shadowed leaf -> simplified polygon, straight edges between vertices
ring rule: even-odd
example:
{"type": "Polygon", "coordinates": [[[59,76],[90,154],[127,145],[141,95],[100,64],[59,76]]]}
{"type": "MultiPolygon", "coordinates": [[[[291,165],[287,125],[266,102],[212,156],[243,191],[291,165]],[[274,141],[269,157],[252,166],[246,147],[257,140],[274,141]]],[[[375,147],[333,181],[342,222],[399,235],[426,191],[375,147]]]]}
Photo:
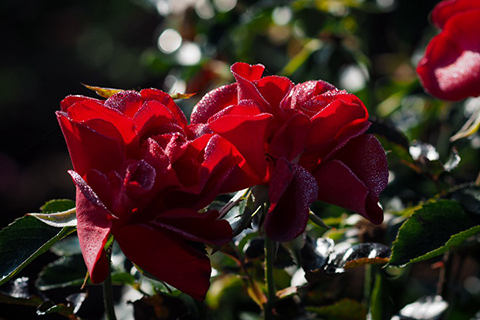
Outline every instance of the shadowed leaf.
{"type": "Polygon", "coordinates": [[[74,227],[57,228],[50,226],[31,216],[25,216],[16,220],[4,229],[0,231],[0,261],[3,261],[0,265],[0,285],[4,283],[16,275],[16,274],[37,257],[48,250],[52,245],[76,230],[74,227]]]}
{"type": "Polygon", "coordinates": [[[480,232],[480,217],[474,214],[465,211],[461,204],[458,201],[441,199],[435,202],[428,203],[424,205],[418,210],[403,224],[398,233],[397,238],[393,244],[392,253],[389,265],[394,266],[403,266],[407,264],[426,260],[444,253],[452,247],[460,244],[466,239],[480,232]]]}

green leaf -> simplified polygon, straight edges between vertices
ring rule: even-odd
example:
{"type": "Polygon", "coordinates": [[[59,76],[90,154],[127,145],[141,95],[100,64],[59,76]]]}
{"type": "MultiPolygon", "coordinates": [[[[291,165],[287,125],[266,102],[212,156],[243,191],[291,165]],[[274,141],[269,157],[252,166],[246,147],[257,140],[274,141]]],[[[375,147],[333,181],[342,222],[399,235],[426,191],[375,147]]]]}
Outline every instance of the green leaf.
{"type": "Polygon", "coordinates": [[[48,201],[41,208],[42,213],[54,213],[66,211],[70,209],[76,208],[75,207],[75,202],[71,200],[67,199],[56,199],[48,201]]]}
{"type": "Polygon", "coordinates": [[[464,210],[463,206],[458,201],[441,199],[435,202],[431,202],[424,205],[418,210],[403,224],[398,233],[397,238],[393,244],[392,253],[389,263],[392,266],[403,266],[412,263],[426,260],[442,254],[454,246],[461,244],[464,240],[480,232],[480,217],[464,210]]]}
{"type": "Polygon", "coordinates": [[[366,319],[367,313],[365,309],[358,301],[346,298],[339,301],[332,305],[317,307],[307,306],[306,310],[313,312],[325,319],[331,319],[354,320],[362,320],[366,319]]]}
{"type": "Polygon", "coordinates": [[[77,223],[76,214],[76,209],[75,208],[64,211],[53,213],[30,213],[26,216],[31,216],[38,219],[44,223],[53,227],[59,228],[68,227],[76,227],[77,223]]]}
{"type": "Polygon", "coordinates": [[[0,263],[0,285],[17,275],[22,269],[40,255],[45,252],[55,243],[76,230],[74,227],[65,227],[61,229],[50,226],[31,216],[25,216],[16,220],[4,229],[0,231],[0,263]]]}
{"type": "Polygon", "coordinates": [[[32,216],[51,226],[58,228],[69,227],[76,227],[77,224],[75,202],[71,200],[65,199],[58,199],[49,201],[44,205],[41,208],[42,213],[30,213],[26,215],[32,216]]]}
{"type": "MultiPolygon", "coordinates": [[[[36,284],[37,288],[41,290],[48,290],[73,286],[81,287],[84,282],[87,271],[83,258],[81,254],[66,256],[62,257],[47,265],[39,274],[36,284]]],[[[136,282],[134,276],[123,271],[113,269],[112,272],[112,283],[115,285],[132,285],[136,282]]]]}
{"type": "Polygon", "coordinates": [[[61,258],[49,264],[39,273],[36,285],[40,290],[47,290],[72,286],[82,286],[87,270],[82,255],[78,254],[77,255],[61,257],[61,258]]]}

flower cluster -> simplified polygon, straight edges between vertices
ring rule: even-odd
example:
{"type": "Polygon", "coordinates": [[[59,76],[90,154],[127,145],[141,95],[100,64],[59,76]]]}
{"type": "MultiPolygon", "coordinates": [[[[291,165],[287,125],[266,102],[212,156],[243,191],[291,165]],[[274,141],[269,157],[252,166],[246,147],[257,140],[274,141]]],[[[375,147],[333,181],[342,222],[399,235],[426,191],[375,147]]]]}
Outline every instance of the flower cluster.
{"type": "Polygon", "coordinates": [[[428,44],[424,57],[420,60],[417,69],[421,81],[426,90],[438,98],[446,100],[460,100],[472,96],[480,96],[480,45],[478,39],[478,35],[480,31],[480,2],[469,0],[450,0],[440,2],[434,9],[431,16],[433,24],[441,30],[428,44]]]}
{"type": "Polygon", "coordinates": [[[384,150],[376,138],[364,133],[370,125],[366,108],[358,98],[323,81],[311,81],[295,85],[287,78],[275,76],[261,77],[265,68],[261,65],[250,66],[244,63],[235,63],[231,69],[237,82],[217,89],[205,96],[194,109],[191,118],[192,124],[205,124],[207,132],[214,132],[232,143],[246,160],[241,165],[246,180],[253,184],[269,184],[270,209],[265,219],[265,229],[268,236],[277,241],[290,241],[304,231],[309,217],[309,207],[312,202],[319,200],[338,205],[356,212],[377,224],[383,222],[383,211],[378,206],[379,193],[386,187],[388,179],[387,161],[384,150]]]}
{"type": "Polygon", "coordinates": [[[268,186],[269,209],[263,226],[267,235],[277,241],[290,241],[304,232],[309,216],[309,206],[318,199],[357,212],[378,225],[383,219],[383,210],[378,206],[379,194],[387,186],[388,174],[385,152],[376,138],[365,133],[370,125],[366,108],[357,97],[322,81],[311,81],[295,85],[287,78],[275,76],[262,77],[264,66],[236,63],[231,67],[236,83],[215,89],[202,98],[193,111],[190,123],[168,94],[155,89],[145,89],[139,92],[122,90],[104,101],[80,96],[70,96],[63,100],[57,116],[66,140],[74,170],[69,172],[77,188],[76,201],[79,241],[91,280],[96,283],[104,281],[109,271],[108,262],[104,248],[110,236],[114,237],[127,257],[141,269],[198,299],[203,299],[209,286],[210,264],[208,257],[194,246],[194,242],[221,245],[231,241],[232,230],[227,221],[218,219],[218,211],[201,211],[220,194],[260,185],[268,186]]]}

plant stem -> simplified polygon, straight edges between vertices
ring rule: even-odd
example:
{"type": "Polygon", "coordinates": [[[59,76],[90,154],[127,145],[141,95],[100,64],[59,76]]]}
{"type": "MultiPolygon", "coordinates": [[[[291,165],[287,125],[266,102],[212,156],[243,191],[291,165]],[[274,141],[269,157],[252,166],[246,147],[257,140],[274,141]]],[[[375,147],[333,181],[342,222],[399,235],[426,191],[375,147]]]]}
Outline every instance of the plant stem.
{"type": "Polygon", "coordinates": [[[449,279],[451,273],[452,265],[452,259],[453,261],[452,252],[448,251],[444,253],[443,260],[443,266],[440,272],[439,280],[437,284],[437,295],[441,295],[444,300],[447,300],[448,293],[449,279]]]}
{"type": "Polygon", "coordinates": [[[109,262],[108,267],[109,268],[107,277],[105,281],[104,281],[102,285],[103,289],[104,303],[106,315],[106,319],[109,320],[116,320],[115,311],[114,312],[113,292],[111,274],[111,268],[110,257],[112,249],[110,245],[107,249],[107,258],[109,262]]]}
{"type": "Polygon", "coordinates": [[[265,234],[265,275],[267,286],[268,293],[267,296],[268,300],[265,306],[265,319],[274,319],[273,312],[272,314],[272,309],[276,299],[275,289],[273,275],[273,264],[275,253],[275,242],[271,239],[265,234]]]}

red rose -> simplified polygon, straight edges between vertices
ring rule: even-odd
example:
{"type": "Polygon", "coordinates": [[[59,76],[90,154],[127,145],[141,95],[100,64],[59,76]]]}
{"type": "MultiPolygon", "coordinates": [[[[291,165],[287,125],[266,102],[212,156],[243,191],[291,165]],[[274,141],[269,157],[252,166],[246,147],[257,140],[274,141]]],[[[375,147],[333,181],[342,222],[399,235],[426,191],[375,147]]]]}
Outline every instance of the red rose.
{"type": "Polygon", "coordinates": [[[480,96],[480,43],[477,38],[480,31],[480,2],[471,0],[451,0],[440,2],[434,9],[432,13],[432,22],[441,29],[440,33],[433,38],[428,45],[424,56],[420,61],[417,68],[417,72],[425,89],[433,95],[443,100],[460,100],[472,96],[480,96]]]}
{"type": "Polygon", "coordinates": [[[63,100],[57,116],[65,137],[74,168],[70,173],[77,187],[77,229],[82,251],[92,282],[96,283],[104,281],[108,273],[108,262],[103,248],[111,233],[127,257],[142,269],[198,299],[203,299],[209,286],[210,262],[206,255],[189,244],[189,242],[202,242],[219,245],[229,242],[233,233],[227,221],[217,220],[219,212],[211,211],[201,214],[196,211],[217,196],[216,191],[242,159],[225,139],[213,134],[205,134],[199,137],[188,127],[185,116],[167,94],[155,89],[145,89],[140,92],[126,91],[115,94],[105,101],[79,96],[70,96],[63,100]]]}
{"type": "Polygon", "coordinates": [[[244,157],[246,161],[240,165],[245,177],[254,185],[260,183],[269,185],[270,208],[265,219],[265,230],[272,239],[279,241],[289,241],[304,231],[309,217],[309,205],[317,199],[355,211],[377,224],[383,222],[383,211],[378,205],[379,194],[387,186],[388,172],[385,152],[376,138],[364,133],[370,125],[366,108],[358,98],[323,81],[311,81],[295,85],[287,78],[275,76],[261,77],[265,67],[261,65],[250,66],[244,63],[236,63],[230,69],[238,82],[214,90],[205,96],[192,111],[191,122],[198,125],[202,124],[232,143],[244,157]]]}

